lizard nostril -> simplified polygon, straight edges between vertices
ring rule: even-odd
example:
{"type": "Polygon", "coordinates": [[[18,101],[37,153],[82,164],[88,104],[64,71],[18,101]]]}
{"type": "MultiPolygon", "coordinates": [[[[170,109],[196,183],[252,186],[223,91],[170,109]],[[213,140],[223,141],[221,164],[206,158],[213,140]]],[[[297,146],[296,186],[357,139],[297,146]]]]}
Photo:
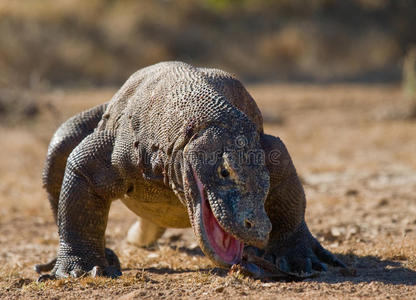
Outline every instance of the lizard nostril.
{"type": "Polygon", "coordinates": [[[251,221],[247,220],[245,220],[244,223],[246,229],[248,229],[252,228],[253,224],[251,221]]]}

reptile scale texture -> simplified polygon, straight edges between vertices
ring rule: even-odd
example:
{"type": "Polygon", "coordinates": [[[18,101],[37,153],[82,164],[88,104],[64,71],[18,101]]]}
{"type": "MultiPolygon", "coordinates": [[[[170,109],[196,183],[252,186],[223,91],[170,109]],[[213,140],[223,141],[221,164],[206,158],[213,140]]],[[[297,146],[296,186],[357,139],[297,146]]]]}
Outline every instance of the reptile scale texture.
{"type": "Polygon", "coordinates": [[[80,113],[63,123],[53,136],[49,146],[43,176],[43,180],[57,225],[60,239],[57,258],[46,264],[39,264],[34,268],[40,273],[51,272],[41,276],[40,280],[67,277],[78,277],[86,274],[116,277],[122,274],[117,254],[105,247],[105,233],[110,205],[113,200],[119,199],[139,217],[129,232],[127,241],[142,246],[152,245],[168,227],[182,228],[191,226],[204,254],[219,266],[226,268],[239,263],[245,253],[253,253],[284,271],[301,274],[325,270],[327,264],[343,267],[343,263],[322,247],[309,231],[304,219],[306,202],[304,191],[286,147],[279,138],[264,133],[262,116],[254,100],[239,81],[233,75],[217,69],[197,68],[182,62],[163,62],[140,70],[133,74],[109,102],[80,113]]]}

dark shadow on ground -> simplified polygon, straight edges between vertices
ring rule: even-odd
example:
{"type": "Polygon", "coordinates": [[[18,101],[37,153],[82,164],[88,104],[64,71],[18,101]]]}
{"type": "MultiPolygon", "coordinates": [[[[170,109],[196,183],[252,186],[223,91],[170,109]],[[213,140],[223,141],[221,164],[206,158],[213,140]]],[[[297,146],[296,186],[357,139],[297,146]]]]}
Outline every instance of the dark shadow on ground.
{"type": "Polygon", "coordinates": [[[203,272],[207,272],[223,277],[227,275],[228,271],[228,270],[217,268],[211,268],[191,269],[178,269],[174,270],[169,268],[157,268],[152,267],[148,268],[144,268],[143,270],[150,273],[159,274],[179,274],[188,273],[203,272]]]}
{"type": "Polygon", "coordinates": [[[148,268],[139,269],[131,268],[123,268],[122,270],[123,272],[128,271],[136,271],[140,272],[144,271],[150,273],[162,275],[165,274],[184,274],[189,273],[204,272],[208,272],[208,273],[217,275],[221,277],[225,277],[228,273],[228,270],[223,269],[219,268],[210,268],[190,269],[186,268],[182,269],[173,269],[165,267],[158,268],[154,267],[150,267],[148,268]]]}
{"type": "MultiPolygon", "coordinates": [[[[411,286],[416,285],[416,271],[405,267],[401,261],[383,260],[375,256],[360,256],[352,254],[344,255],[337,254],[337,256],[348,265],[347,269],[329,267],[329,271],[321,273],[316,277],[303,280],[305,281],[334,284],[346,282],[357,283],[381,282],[385,284],[402,285],[406,285],[411,286]]],[[[155,274],[177,274],[201,272],[208,272],[222,277],[227,276],[228,270],[217,268],[183,269],[157,268],[151,267],[140,270],[155,274]]],[[[204,255],[199,247],[192,249],[181,247],[177,249],[190,255],[204,255]]],[[[289,280],[283,280],[279,279],[278,281],[291,281],[289,280]]],[[[264,281],[273,281],[266,278],[264,281]]],[[[123,269],[124,271],[135,269],[123,269]]],[[[172,246],[173,250],[176,247],[172,246]]]]}
{"type": "Polygon", "coordinates": [[[180,246],[180,247],[174,245],[170,245],[169,247],[174,250],[182,253],[186,253],[187,255],[194,256],[204,256],[204,254],[200,248],[201,247],[189,248],[184,246],[180,246]]]}
{"type": "Polygon", "coordinates": [[[348,267],[348,271],[346,272],[341,269],[336,268],[332,268],[327,272],[315,278],[307,279],[308,281],[332,283],[338,283],[347,282],[358,283],[381,282],[385,284],[402,285],[416,285],[416,271],[403,266],[404,261],[383,260],[375,256],[360,256],[352,254],[346,255],[338,255],[336,256],[346,263],[348,267]]]}

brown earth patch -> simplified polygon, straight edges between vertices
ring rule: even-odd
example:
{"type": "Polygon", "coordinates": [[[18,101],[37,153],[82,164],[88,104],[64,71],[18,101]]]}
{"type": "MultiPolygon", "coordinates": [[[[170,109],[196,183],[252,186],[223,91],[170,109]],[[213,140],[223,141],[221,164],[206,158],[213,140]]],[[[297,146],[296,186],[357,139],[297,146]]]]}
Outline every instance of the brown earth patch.
{"type": "Polygon", "coordinates": [[[18,122],[0,122],[1,147],[0,152],[0,298],[110,298],[119,297],[123,299],[146,298],[251,298],[255,299],[282,298],[416,298],[416,122],[397,119],[391,120],[379,118],[379,111],[397,108],[402,100],[400,89],[394,86],[369,86],[347,85],[323,86],[291,85],[258,85],[248,87],[266,117],[266,132],[281,136],[287,145],[304,183],[308,200],[307,221],[312,231],[326,247],[345,261],[350,268],[346,271],[332,268],[318,277],[299,282],[269,282],[227,274],[227,271],[215,268],[203,255],[196,243],[190,230],[169,230],[154,249],[138,249],[126,244],[123,239],[129,227],[136,218],[119,201],[112,205],[107,233],[108,245],[118,253],[123,267],[123,275],[120,279],[90,278],[60,280],[36,284],[36,276],[32,265],[54,257],[58,241],[57,233],[41,183],[40,176],[48,140],[59,124],[73,113],[109,99],[115,90],[53,91],[34,95],[41,103],[35,117],[29,123],[17,115],[18,122]]]}

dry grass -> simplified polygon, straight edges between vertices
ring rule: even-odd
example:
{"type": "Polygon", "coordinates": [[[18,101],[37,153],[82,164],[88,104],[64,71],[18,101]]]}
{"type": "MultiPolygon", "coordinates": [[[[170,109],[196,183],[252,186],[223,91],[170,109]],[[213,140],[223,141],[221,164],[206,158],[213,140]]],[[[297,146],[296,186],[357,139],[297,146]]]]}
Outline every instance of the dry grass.
{"type": "Polygon", "coordinates": [[[301,282],[271,282],[255,280],[237,275],[227,275],[226,271],[217,269],[204,257],[195,243],[191,230],[169,230],[155,249],[138,249],[123,242],[126,231],[135,218],[121,203],[115,202],[112,207],[107,233],[108,244],[119,254],[123,268],[123,276],[116,280],[101,278],[70,279],[39,283],[34,282],[37,276],[32,270],[33,264],[45,261],[55,255],[57,243],[57,233],[40,180],[41,168],[46,151],[48,139],[60,122],[74,113],[108,99],[115,90],[54,91],[32,95],[39,102],[40,112],[31,122],[14,122],[1,125],[0,134],[4,142],[0,148],[0,259],[0,298],[110,298],[119,297],[123,299],[144,298],[239,298],[266,299],[279,297],[296,298],[414,298],[416,293],[416,200],[416,158],[414,154],[416,123],[404,120],[381,120],[377,117],[379,109],[389,109],[403,100],[398,86],[357,86],[257,85],[248,88],[267,115],[266,131],[281,136],[286,143],[305,184],[308,201],[307,220],[313,232],[326,247],[341,257],[353,269],[349,274],[332,268],[319,277],[301,282]],[[54,110],[43,109],[48,102],[54,110]]]}

